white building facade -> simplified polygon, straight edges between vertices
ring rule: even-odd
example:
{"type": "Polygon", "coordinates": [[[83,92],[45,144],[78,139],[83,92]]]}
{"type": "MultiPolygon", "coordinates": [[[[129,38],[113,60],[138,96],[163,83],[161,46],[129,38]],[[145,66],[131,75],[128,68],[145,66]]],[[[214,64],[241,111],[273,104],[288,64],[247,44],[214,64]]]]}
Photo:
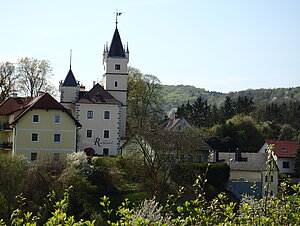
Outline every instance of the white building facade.
{"type": "Polygon", "coordinates": [[[89,155],[94,155],[115,156],[121,154],[121,148],[125,141],[126,129],[127,86],[129,51],[124,49],[118,30],[116,25],[116,27],[110,47],[105,46],[103,54],[103,61],[105,73],[103,76],[104,83],[104,87],[98,84],[94,85],[90,91],[86,91],[80,86],[73,73],[71,67],[64,81],[60,83],[61,104],[70,109],[75,118],[79,121],[82,127],[78,132],[77,143],[77,151],[84,151],[89,155]]]}

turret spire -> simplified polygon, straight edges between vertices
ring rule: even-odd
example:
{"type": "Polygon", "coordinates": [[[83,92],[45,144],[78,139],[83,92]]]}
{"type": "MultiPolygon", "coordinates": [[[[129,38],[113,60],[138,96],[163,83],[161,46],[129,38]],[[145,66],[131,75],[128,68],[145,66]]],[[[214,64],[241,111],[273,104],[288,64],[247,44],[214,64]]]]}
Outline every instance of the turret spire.
{"type": "Polygon", "coordinates": [[[117,28],[118,20],[118,16],[122,15],[123,12],[118,12],[118,10],[117,8],[115,13],[116,15],[116,23],[115,21],[116,25],[116,29],[117,28]]]}
{"type": "Polygon", "coordinates": [[[72,56],[72,49],[70,49],[70,70],[71,68],[72,56]]]}

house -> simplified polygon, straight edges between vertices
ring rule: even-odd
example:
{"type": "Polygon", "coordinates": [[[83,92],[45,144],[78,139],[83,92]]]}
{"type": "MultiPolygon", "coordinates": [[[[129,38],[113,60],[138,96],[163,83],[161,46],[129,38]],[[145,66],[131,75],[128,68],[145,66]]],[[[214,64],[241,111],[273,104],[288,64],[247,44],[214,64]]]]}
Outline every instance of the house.
{"type": "Polygon", "coordinates": [[[125,143],[126,129],[127,88],[129,53],[127,45],[126,51],[122,43],[118,29],[117,24],[110,47],[104,45],[103,62],[105,73],[103,77],[104,84],[103,88],[100,84],[94,84],[92,90],[85,91],[84,87],[76,80],[70,65],[70,68],[65,80],[60,82],[60,101],[62,105],[71,110],[72,114],[81,124],[82,128],[78,133],[78,151],[84,151],[89,155],[117,156],[121,154],[121,147],[125,143]]]}
{"type": "Polygon", "coordinates": [[[15,95],[7,99],[2,103],[0,105],[0,121],[1,125],[0,136],[0,151],[2,154],[23,155],[31,161],[34,161],[38,159],[49,160],[53,160],[56,162],[60,162],[64,160],[67,154],[76,151],[76,132],[81,125],[72,115],[69,111],[65,108],[50,95],[47,92],[35,98],[29,97],[18,97],[15,95]]]}
{"type": "Polygon", "coordinates": [[[198,134],[186,132],[155,131],[157,132],[148,132],[141,135],[137,135],[133,137],[125,144],[124,149],[124,154],[128,153],[132,151],[136,151],[140,153],[147,152],[149,156],[160,156],[164,156],[167,162],[169,158],[169,160],[173,162],[185,161],[190,162],[208,162],[210,153],[212,149],[198,134]]]}
{"type": "Polygon", "coordinates": [[[191,128],[192,126],[184,117],[178,118],[174,117],[171,117],[164,122],[163,126],[163,130],[167,131],[178,132],[183,130],[187,128],[191,128]]]}
{"type": "Polygon", "coordinates": [[[276,195],[278,190],[278,169],[276,165],[272,173],[268,176],[268,169],[267,165],[268,155],[267,153],[242,153],[238,150],[233,153],[227,153],[221,152],[217,153],[220,161],[224,161],[229,164],[230,168],[230,176],[228,184],[228,188],[238,197],[236,198],[241,198],[242,194],[256,195],[260,197],[266,194],[265,184],[270,182],[269,191],[271,195],[276,195]],[[257,188],[255,191],[252,188],[254,183],[257,188]]]}
{"type": "Polygon", "coordinates": [[[264,153],[267,149],[268,145],[274,145],[274,157],[280,173],[293,174],[295,173],[295,167],[296,155],[299,143],[296,141],[276,140],[266,140],[262,147],[260,148],[259,153],[264,153]]]}

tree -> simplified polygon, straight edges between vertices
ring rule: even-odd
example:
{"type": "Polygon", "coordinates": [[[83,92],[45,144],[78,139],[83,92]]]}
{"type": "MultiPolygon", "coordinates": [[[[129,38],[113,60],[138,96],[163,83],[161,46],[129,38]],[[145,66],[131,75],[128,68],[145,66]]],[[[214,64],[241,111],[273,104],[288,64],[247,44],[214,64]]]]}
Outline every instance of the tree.
{"type": "Polygon", "coordinates": [[[13,63],[7,62],[0,62],[0,103],[4,101],[11,93],[15,91],[15,84],[16,80],[15,67],[13,63]]]}
{"type": "Polygon", "coordinates": [[[18,86],[21,91],[26,95],[33,97],[38,96],[40,92],[48,92],[51,94],[55,94],[55,89],[53,85],[49,81],[52,75],[52,68],[48,60],[41,60],[34,58],[29,58],[21,58],[18,62],[17,66],[18,78],[18,86]]]}
{"type": "Polygon", "coordinates": [[[129,130],[134,130],[141,127],[146,127],[162,118],[162,113],[160,98],[161,100],[161,84],[158,78],[152,75],[142,74],[140,70],[131,67],[129,68],[128,89],[128,96],[127,100],[128,104],[127,115],[127,119],[129,126],[129,130]]]}
{"type": "Polygon", "coordinates": [[[229,96],[226,96],[225,101],[224,100],[222,107],[221,105],[221,110],[224,122],[225,121],[228,119],[229,119],[234,116],[235,112],[235,108],[234,104],[232,100],[229,96]]]}

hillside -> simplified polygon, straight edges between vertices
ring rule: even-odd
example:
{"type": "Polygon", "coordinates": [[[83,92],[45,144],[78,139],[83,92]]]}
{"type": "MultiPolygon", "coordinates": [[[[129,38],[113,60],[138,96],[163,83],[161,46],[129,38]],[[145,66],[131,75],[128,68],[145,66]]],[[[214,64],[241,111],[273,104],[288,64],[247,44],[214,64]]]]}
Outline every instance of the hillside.
{"type": "Polygon", "coordinates": [[[226,96],[230,96],[234,99],[240,96],[247,96],[253,98],[255,104],[261,104],[271,102],[280,102],[292,100],[295,101],[300,101],[300,87],[290,88],[263,89],[250,89],[242,91],[226,93],[217,92],[211,91],[207,91],[202,88],[197,88],[193,86],[187,85],[163,85],[162,94],[163,94],[162,103],[163,101],[164,110],[168,111],[173,108],[179,106],[184,103],[188,101],[193,102],[197,97],[201,96],[208,101],[209,104],[214,104],[218,105],[223,102],[226,96]]]}

